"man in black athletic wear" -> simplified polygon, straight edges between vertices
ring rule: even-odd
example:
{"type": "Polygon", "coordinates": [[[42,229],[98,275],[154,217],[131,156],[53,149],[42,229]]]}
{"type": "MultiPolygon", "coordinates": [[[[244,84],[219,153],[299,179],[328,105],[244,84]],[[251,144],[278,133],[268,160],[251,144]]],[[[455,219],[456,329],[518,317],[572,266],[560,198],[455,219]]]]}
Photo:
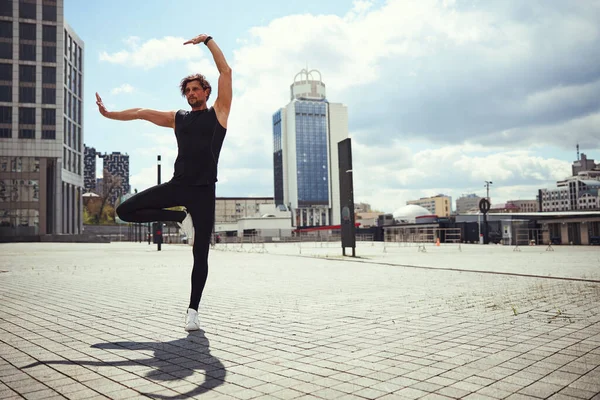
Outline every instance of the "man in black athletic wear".
{"type": "Polygon", "coordinates": [[[202,34],[184,43],[183,45],[204,43],[211,52],[219,72],[218,95],[212,108],[207,108],[207,101],[211,93],[211,86],[202,74],[190,75],[182,80],[180,86],[181,92],[191,107],[191,111],[160,111],[138,108],[114,112],[107,111],[100,97],[96,92],[97,103],[100,113],[107,118],[124,121],[140,119],[149,121],[160,126],[174,129],[178,146],[178,154],[174,167],[174,176],[170,181],[147,189],[131,197],[118,206],[116,212],[123,221],[134,222],[177,221],[185,227],[190,225],[189,220],[193,223],[194,235],[193,251],[194,263],[191,278],[191,293],[185,329],[191,331],[199,329],[198,309],[208,272],[208,256],[211,234],[214,222],[215,202],[215,183],[217,179],[217,168],[220,151],[226,133],[232,98],[232,72],[222,52],[210,35],[202,34]],[[175,206],[185,206],[188,212],[165,209],[175,206]]]}

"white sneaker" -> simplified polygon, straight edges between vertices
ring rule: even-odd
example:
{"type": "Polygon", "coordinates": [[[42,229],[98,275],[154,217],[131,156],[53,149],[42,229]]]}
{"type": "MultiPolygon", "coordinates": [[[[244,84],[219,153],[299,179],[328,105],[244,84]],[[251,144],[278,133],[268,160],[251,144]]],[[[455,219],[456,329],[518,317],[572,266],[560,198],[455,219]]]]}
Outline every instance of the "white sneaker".
{"type": "Polygon", "coordinates": [[[187,213],[186,217],[181,223],[177,223],[186,236],[188,240],[188,244],[193,244],[194,228],[192,218],[190,213],[187,213]]]}
{"type": "Polygon", "coordinates": [[[186,319],[186,323],[185,330],[188,331],[195,331],[200,329],[199,324],[198,317],[198,313],[197,311],[190,308],[188,308],[186,319]]]}

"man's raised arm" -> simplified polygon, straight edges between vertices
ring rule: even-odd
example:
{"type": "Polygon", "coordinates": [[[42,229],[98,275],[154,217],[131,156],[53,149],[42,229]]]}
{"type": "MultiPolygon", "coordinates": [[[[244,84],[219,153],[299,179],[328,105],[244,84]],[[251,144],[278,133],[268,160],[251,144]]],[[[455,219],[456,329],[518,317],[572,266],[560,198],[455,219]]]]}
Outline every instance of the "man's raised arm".
{"type": "Polygon", "coordinates": [[[125,121],[141,119],[146,120],[162,127],[173,128],[175,127],[175,111],[158,111],[149,109],[137,108],[129,109],[121,111],[108,111],[104,105],[98,93],[96,93],[96,101],[100,113],[105,117],[116,120],[125,121]]]}
{"type": "Polygon", "coordinates": [[[214,104],[214,107],[219,121],[223,127],[227,128],[227,121],[230,111],[232,99],[232,70],[228,64],[220,48],[212,37],[205,34],[201,34],[183,44],[195,44],[204,43],[212,53],[216,65],[219,72],[218,89],[218,94],[214,104]]]}

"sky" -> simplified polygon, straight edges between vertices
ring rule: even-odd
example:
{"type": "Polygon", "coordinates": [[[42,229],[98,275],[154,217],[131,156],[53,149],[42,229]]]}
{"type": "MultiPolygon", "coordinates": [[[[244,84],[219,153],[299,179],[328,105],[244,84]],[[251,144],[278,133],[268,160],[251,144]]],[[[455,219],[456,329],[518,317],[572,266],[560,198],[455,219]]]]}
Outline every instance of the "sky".
{"type": "Polygon", "coordinates": [[[65,19],[84,42],[84,143],[103,153],[117,151],[130,155],[130,185],[140,191],[156,184],[156,155],[162,155],[162,182],[171,179],[177,146],[173,130],[156,126],[146,121],[113,121],[99,115],[94,96],[97,91],[110,111],[137,107],[165,110],[190,109],[177,87],[184,76],[198,72],[206,74],[216,95],[218,71],[206,46],[183,46],[183,42],[203,32],[211,35],[222,50],[233,72],[233,99],[227,133],[219,162],[217,196],[274,196],[272,114],[290,101],[289,87],[297,73],[304,68],[320,70],[329,101],[348,106],[349,136],[352,140],[355,202],[367,202],[376,210],[390,213],[410,200],[440,194],[452,195],[453,201],[464,194],[486,195],[485,181],[492,181],[489,194],[494,204],[521,199],[535,199],[538,189],[550,187],[571,174],[571,163],[577,159],[576,144],[590,158],[600,160],[600,0],[495,0],[367,0],[239,1],[141,0],[89,2],[64,0],[65,19]]]}

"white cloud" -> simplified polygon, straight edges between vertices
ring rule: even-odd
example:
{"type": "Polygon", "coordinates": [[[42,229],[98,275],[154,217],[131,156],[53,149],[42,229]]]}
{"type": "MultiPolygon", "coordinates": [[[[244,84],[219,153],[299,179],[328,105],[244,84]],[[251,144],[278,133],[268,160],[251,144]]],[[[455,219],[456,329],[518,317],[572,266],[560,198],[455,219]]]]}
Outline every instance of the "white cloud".
{"type": "Polygon", "coordinates": [[[159,39],[150,39],[140,45],[140,38],[136,37],[131,37],[124,40],[129,49],[111,53],[104,51],[100,53],[99,57],[101,61],[105,61],[111,63],[126,65],[130,67],[148,69],[163,65],[169,62],[199,60],[204,57],[200,49],[193,45],[183,45],[186,39],[179,37],[174,37],[169,36],[159,39]]]}
{"type": "Polygon", "coordinates": [[[353,138],[353,160],[355,201],[367,201],[380,210],[391,211],[405,204],[407,201],[442,193],[452,196],[454,200],[462,194],[474,192],[483,195],[484,191],[483,183],[486,179],[494,182],[494,201],[499,202],[521,198],[535,199],[538,189],[548,187],[570,174],[570,163],[556,159],[539,157],[528,151],[503,150],[494,152],[477,145],[462,145],[448,146],[414,152],[411,148],[397,141],[384,148],[366,145],[353,138]]]}
{"type": "MultiPolygon", "coordinates": [[[[600,75],[597,68],[598,51],[587,51],[598,38],[598,26],[592,22],[598,11],[581,12],[585,5],[573,5],[573,10],[561,13],[559,1],[547,7],[538,3],[482,2],[478,5],[450,0],[424,0],[416,2],[356,0],[342,17],[334,15],[289,15],[252,28],[228,61],[233,68],[234,94],[228,132],[221,155],[219,189],[232,195],[272,195],[272,114],[289,102],[289,87],[295,75],[306,66],[320,70],[327,88],[328,101],[348,104],[354,155],[355,201],[364,201],[389,212],[411,199],[442,193],[457,197],[468,192],[484,193],[483,180],[494,180],[494,201],[535,197],[538,188],[548,187],[569,174],[571,163],[535,152],[540,146],[573,147],[576,141],[589,148],[598,148],[600,133],[600,75]],[[535,18],[526,16],[530,7],[535,18]]],[[[143,42],[138,38],[127,39],[128,50],[101,55],[107,61],[150,68],[171,60],[185,61],[188,71],[205,73],[213,85],[213,102],[216,98],[217,72],[212,59],[196,49],[181,45],[183,38],[154,39],[143,42]]],[[[155,144],[148,142],[147,157],[165,148],[176,149],[174,142],[155,144]]],[[[140,182],[155,182],[155,172],[151,168],[132,177],[140,182]]],[[[163,171],[173,154],[170,159],[163,155],[163,171]]]]}
{"type": "Polygon", "coordinates": [[[122,93],[132,93],[134,90],[133,86],[130,85],[126,83],[118,87],[111,89],[111,94],[116,95],[122,93]]]}

